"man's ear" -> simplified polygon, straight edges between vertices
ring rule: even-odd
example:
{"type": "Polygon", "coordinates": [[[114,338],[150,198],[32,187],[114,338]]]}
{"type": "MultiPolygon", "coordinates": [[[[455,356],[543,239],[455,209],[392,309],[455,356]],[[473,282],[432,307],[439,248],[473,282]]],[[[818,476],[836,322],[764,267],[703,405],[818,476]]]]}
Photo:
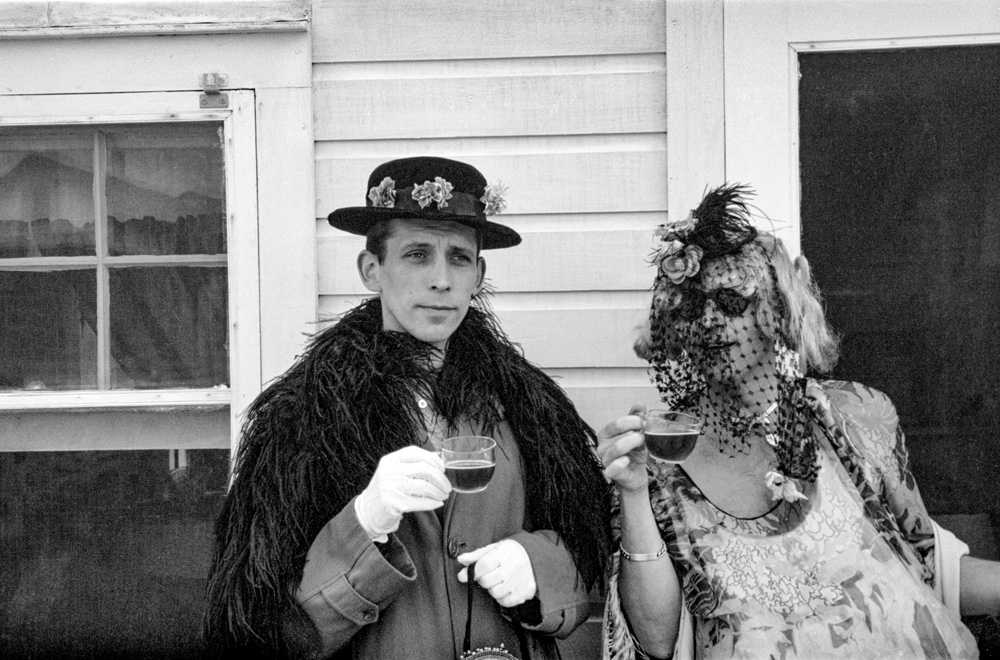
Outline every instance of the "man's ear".
{"type": "Polygon", "coordinates": [[[477,291],[481,290],[484,284],[486,271],[486,263],[485,259],[480,255],[477,259],[477,263],[479,272],[479,276],[477,284],[477,291]]]}
{"type": "Polygon", "coordinates": [[[381,292],[381,283],[379,277],[380,264],[375,254],[367,250],[363,250],[357,257],[357,266],[360,277],[364,285],[368,290],[376,293],[381,292]]]}

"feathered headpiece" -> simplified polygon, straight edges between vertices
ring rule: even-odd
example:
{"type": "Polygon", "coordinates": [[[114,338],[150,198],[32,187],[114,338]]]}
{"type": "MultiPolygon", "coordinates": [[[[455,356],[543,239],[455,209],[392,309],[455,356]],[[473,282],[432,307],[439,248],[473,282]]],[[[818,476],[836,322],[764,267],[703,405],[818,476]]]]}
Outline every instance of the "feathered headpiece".
{"type": "Polygon", "coordinates": [[[757,231],[750,220],[750,214],[745,197],[753,193],[749,188],[740,184],[720,186],[709,191],[704,197],[698,207],[682,220],[660,225],[654,234],[661,242],[651,260],[657,264],[662,275],[675,284],[680,284],[688,277],[692,277],[699,272],[701,262],[736,253],[757,236],[757,231]]]}
{"type": "Polygon", "coordinates": [[[735,253],[757,236],[757,230],[751,223],[749,210],[744,197],[753,194],[749,187],[739,184],[718,187],[708,192],[697,208],[691,212],[695,223],[693,229],[688,233],[686,242],[702,249],[704,258],[709,260],[735,253]]]}

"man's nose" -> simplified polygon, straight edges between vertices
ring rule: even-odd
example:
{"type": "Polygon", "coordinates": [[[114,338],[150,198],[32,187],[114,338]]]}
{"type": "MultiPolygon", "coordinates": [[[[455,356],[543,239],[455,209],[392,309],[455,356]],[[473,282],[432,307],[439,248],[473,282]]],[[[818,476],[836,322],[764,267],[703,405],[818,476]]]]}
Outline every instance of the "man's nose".
{"type": "Polygon", "coordinates": [[[431,266],[430,281],[431,288],[437,290],[446,290],[450,289],[451,283],[451,274],[448,266],[447,259],[435,259],[431,266]]]}

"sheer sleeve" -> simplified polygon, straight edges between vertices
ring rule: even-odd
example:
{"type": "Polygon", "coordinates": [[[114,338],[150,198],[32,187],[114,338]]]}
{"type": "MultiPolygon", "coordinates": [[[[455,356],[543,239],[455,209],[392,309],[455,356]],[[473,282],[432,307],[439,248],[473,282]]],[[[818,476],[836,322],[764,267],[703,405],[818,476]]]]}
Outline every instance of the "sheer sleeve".
{"type": "Polygon", "coordinates": [[[829,397],[834,419],[840,421],[839,427],[860,459],[858,467],[861,474],[893,519],[902,539],[915,551],[921,562],[925,581],[933,580],[934,558],[934,539],[933,524],[924,504],[910,466],[905,436],[900,426],[897,411],[888,396],[878,390],[855,383],[835,382],[824,388],[829,397]]]}

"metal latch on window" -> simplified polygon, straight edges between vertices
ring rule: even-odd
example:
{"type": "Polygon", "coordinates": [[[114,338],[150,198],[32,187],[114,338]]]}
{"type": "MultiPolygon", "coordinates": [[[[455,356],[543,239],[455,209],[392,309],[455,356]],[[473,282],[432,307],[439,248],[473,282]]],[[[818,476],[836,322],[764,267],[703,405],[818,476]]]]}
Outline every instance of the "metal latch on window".
{"type": "Polygon", "coordinates": [[[199,84],[204,91],[200,96],[200,108],[228,108],[229,103],[228,94],[220,91],[220,88],[228,86],[228,77],[226,74],[214,73],[204,73],[199,76],[199,84]]]}

